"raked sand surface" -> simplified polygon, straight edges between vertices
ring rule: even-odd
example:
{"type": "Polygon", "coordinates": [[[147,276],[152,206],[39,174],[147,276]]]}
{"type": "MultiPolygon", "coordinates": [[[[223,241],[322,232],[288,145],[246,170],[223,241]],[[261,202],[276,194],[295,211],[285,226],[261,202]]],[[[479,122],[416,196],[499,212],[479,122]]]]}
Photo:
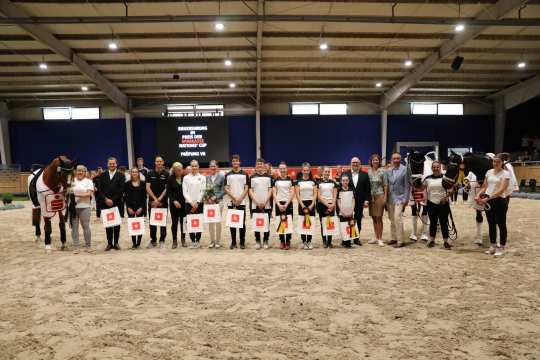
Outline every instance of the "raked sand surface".
{"type": "MultiPolygon", "coordinates": [[[[170,248],[170,233],[166,250],[128,250],[130,243],[124,228],[121,234],[123,251],[104,252],[105,239],[104,230],[96,219],[92,220],[93,241],[98,250],[92,254],[56,251],[46,256],[42,244],[34,245],[28,203],[25,209],[0,212],[0,359],[331,359],[491,359],[540,359],[540,201],[512,199],[509,214],[509,251],[503,258],[495,259],[471,243],[475,225],[473,211],[466,205],[454,205],[453,210],[459,236],[452,251],[426,248],[422,242],[400,249],[367,245],[350,250],[340,248],[322,249],[320,236],[315,236],[313,251],[298,250],[298,235],[293,238],[294,249],[288,252],[277,249],[278,241],[273,237],[271,250],[255,250],[252,232],[248,232],[248,250],[170,248]]],[[[364,241],[372,236],[371,220],[366,217],[362,234],[364,241]]],[[[58,246],[58,228],[53,225],[54,246],[58,246]]],[[[405,220],[408,234],[410,227],[410,208],[405,220]]],[[[385,218],[385,239],[389,238],[389,224],[385,218]]],[[[225,228],[223,244],[229,245],[229,235],[225,228]]],[[[202,245],[209,244],[205,234],[202,245]]],[[[487,223],[484,237],[487,242],[487,223]]]]}

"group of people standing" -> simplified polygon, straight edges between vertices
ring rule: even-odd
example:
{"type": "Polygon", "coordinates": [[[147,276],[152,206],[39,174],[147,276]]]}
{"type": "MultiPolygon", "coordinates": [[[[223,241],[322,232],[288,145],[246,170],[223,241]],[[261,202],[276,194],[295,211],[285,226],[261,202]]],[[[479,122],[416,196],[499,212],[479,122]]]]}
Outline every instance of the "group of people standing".
{"type": "MultiPolygon", "coordinates": [[[[286,163],[280,162],[276,175],[263,159],[257,159],[254,173],[250,176],[242,169],[240,155],[231,156],[231,170],[224,175],[219,169],[217,161],[211,161],[207,175],[201,175],[197,160],[191,161],[186,175],[182,163],[176,162],[167,171],[162,157],[156,156],[152,171],[145,168],[141,158],[136,166],[123,175],[117,168],[117,160],[111,157],[107,162],[107,170],[95,177],[93,182],[85,177],[86,167],[78,165],[72,188],[77,209],[73,230],[73,242],[78,252],[78,222],[83,226],[87,249],[90,249],[90,197],[95,196],[98,210],[118,207],[122,216],[135,217],[148,216],[151,208],[168,208],[171,221],[172,248],[187,247],[184,219],[190,214],[201,214],[205,204],[218,204],[221,212],[225,208],[243,211],[243,227],[230,227],[231,241],[229,249],[246,248],[246,219],[249,214],[266,213],[268,218],[294,216],[293,202],[297,202],[297,215],[314,220],[317,213],[321,224],[322,247],[329,248],[334,246],[331,235],[324,235],[322,220],[336,215],[340,221],[354,224],[359,232],[352,240],[342,242],[343,247],[361,246],[360,234],[364,209],[368,208],[369,214],[372,218],[375,236],[367,243],[400,247],[405,246],[403,214],[407,206],[411,205],[413,216],[413,232],[408,239],[416,242],[416,218],[420,217],[426,228],[429,217],[429,237],[424,233],[422,237],[430,248],[434,246],[437,229],[441,230],[444,249],[451,249],[448,227],[449,202],[452,192],[445,190],[440,162],[433,161],[432,174],[424,179],[420,188],[412,189],[407,169],[401,162],[401,154],[393,153],[389,167],[383,169],[380,155],[375,154],[370,157],[368,172],[361,171],[361,161],[356,157],[351,159],[350,168],[333,179],[330,167],[323,167],[317,176],[313,176],[310,164],[305,162],[295,179],[290,178],[286,163]],[[386,208],[391,226],[391,239],[385,243],[382,238],[383,228],[383,215],[386,208]]],[[[495,166],[476,195],[477,202],[489,202],[492,210],[488,217],[490,236],[496,225],[500,227],[502,248],[506,242],[505,218],[508,201],[504,201],[506,174],[499,171],[495,160],[495,166]]],[[[159,227],[150,225],[150,241],[147,248],[165,247],[167,227],[159,227]]],[[[120,225],[106,228],[107,242],[106,251],[119,249],[120,225]]],[[[221,247],[221,222],[208,224],[211,248],[221,247]]],[[[256,249],[268,249],[270,231],[254,233],[256,249]]],[[[291,248],[292,233],[279,233],[280,248],[287,250],[291,248]]],[[[313,235],[301,234],[302,248],[308,250],[313,248],[313,235]]],[[[201,231],[189,234],[192,248],[200,247],[201,231]]],[[[140,248],[142,236],[132,236],[132,249],[140,248]]],[[[493,254],[502,252],[494,247],[488,251],[493,254]]]]}

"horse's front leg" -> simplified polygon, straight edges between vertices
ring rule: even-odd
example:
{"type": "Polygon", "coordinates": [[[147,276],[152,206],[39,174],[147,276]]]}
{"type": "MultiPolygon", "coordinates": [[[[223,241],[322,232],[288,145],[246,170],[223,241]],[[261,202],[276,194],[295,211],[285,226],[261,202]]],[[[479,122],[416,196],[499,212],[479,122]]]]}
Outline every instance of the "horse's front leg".
{"type": "Polygon", "coordinates": [[[47,217],[44,217],[44,221],[45,225],[44,224],[45,239],[44,237],[45,245],[45,249],[47,254],[49,254],[52,252],[51,239],[52,228],[51,225],[51,219],[47,217]]]}
{"type": "Polygon", "coordinates": [[[35,208],[33,209],[32,210],[32,224],[35,228],[35,236],[34,240],[37,244],[39,242],[41,235],[41,213],[40,208],[35,208]]]}
{"type": "Polygon", "coordinates": [[[65,250],[66,248],[66,232],[65,221],[65,217],[62,212],[59,212],[59,224],[60,234],[61,246],[61,250],[65,250]]]}

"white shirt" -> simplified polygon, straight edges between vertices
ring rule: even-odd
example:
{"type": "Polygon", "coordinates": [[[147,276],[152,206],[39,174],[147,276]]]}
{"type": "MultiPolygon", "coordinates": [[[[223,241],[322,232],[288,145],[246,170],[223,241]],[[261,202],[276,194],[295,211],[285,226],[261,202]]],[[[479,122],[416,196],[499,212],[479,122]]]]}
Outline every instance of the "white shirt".
{"type": "Polygon", "coordinates": [[[335,187],[335,183],[331,181],[322,180],[319,184],[318,186],[320,195],[320,197],[326,200],[333,200],[333,190],[335,187]]]}
{"type": "MultiPolygon", "coordinates": [[[[225,179],[225,183],[229,188],[230,193],[236,198],[239,198],[243,193],[247,184],[248,186],[248,179],[246,174],[242,170],[235,172],[231,170],[231,171],[226,174],[225,179]]],[[[247,196],[245,196],[239,205],[241,206],[246,204],[247,196]]],[[[230,205],[233,205],[231,200],[230,205]]]]}
{"type": "Polygon", "coordinates": [[[195,201],[201,203],[203,198],[206,187],[206,180],[205,176],[199,173],[195,175],[190,173],[183,177],[182,186],[183,193],[186,203],[191,203],[195,201]]]}
{"type": "Polygon", "coordinates": [[[435,204],[440,204],[443,198],[445,198],[447,193],[445,188],[443,187],[442,182],[443,179],[442,176],[437,178],[430,176],[423,181],[426,185],[427,196],[427,200],[435,204]]]}
{"type": "MultiPolygon", "coordinates": [[[[486,194],[490,196],[496,191],[497,191],[499,187],[501,182],[505,179],[510,179],[511,177],[509,172],[505,170],[499,171],[496,175],[493,168],[486,172],[485,181],[487,181],[487,185],[486,194]]],[[[502,199],[503,198],[507,197],[506,193],[508,188],[501,194],[502,199]]]]}
{"type": "Polygon", "coordinates": [[[91,203],[91,196],[82,198],[77,195],[82,195],[86,194],[88,190],[94,191],[94,185],[91,179],[85,178],[79,180],[75,178],[73,181],[72,188],[73,193],[75,194],[76,208],[86,208],[90,207],[91,203]]]}
{"type": "Polygon", "coordinates": [[[355,187],[357,186],[359,173],[357,172],[352,172],[352,177],[353,183],[355,187]]]}
{"type": "Polygon", "coordinates": [[[339,215],[345,216],[349,216],[354,214],[354,205],[353,207],[354,199],[354,193],[351,188],[346,189],[348,190],[343,190],[339,191],[337,200],[339,205],[339,215]]]}
{"type": "Polygon", "coordinates": [[[293,185],[292,181],[289,177],[285,179],[279,178],[275,180],[274,185],[276,189],[276,200],[279,202],[287,202],[290,198],[290,192],[293,185]]]}
{"type": "MultiPolygon", "coordinates": [[[[263,175],[258,174],[254,174],[249,180],[249,185],[252,190],[254,196],[254,200],[258,202],[262,202],[267,198],[269,189],[271,189],[272,185],[272,178],[268,175],[263,174],[263,175]]],[[[270,199],[265,203],[265,209],[271,209],[272,205],[270,199]]],[[[252,209],[255,209],[256,207],[255,201],[252,201],[251,206],[252,209]]]]}
{"type": "Polygon", "coordinates": [[[307,180],[302,179],[298,180],[297,185],[299,188],[299,193],[301,202],[302,201],[308,201],[313,200],[313,187],[316,183],[312,180],[307,180]]]}
{"type": "Polygon", "coordinates": [[[110,172],[110,170],[108,171],[110,179],[112,180],[112,179],[116,173],[116,169],[114,172],[110,172]]]}

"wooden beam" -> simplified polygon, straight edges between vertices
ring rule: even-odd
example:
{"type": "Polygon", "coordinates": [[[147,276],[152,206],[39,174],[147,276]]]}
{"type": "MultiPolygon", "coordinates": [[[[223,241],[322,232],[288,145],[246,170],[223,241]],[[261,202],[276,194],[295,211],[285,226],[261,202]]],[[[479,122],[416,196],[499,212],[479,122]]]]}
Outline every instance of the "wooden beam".
{"type": "MultiPolygon", "coordinates": [[[[112,101],[125,111],[129,112],[129,98],[123,93],[97,70],[76,54],[73,50],[53,36],[44,26],[27,23],[29,24],[20,24],[20,27],[27,31],[29,34],[52,50],[54,52],[67,60],[78,68],[80,72],[86,76],[112,101]]],[[[23,9],[7,0],[0,0],[0,12],[9,17],[25,18],[30,19],[30,15],[23,9]]]]}
{"type": "MultiPolygon", "coordinates": [[[[407,75],[399,82],[381,96],[380,103],[381,109],[386,109],[403,95],[436,66],[441,60],[450,55],[460,48],[467,42],[477,37],[483,31],[488,28],[486,26],[469,26],[461,33],[456,34],[453,39],[446,41],[421,64],[416,67],[412,72],[407,75]]],[[[527,2],[526,0],[499,0],[498,2],[484,9],[475,19],[480,20],[498,20],[516,8],[527,2]]]]}

